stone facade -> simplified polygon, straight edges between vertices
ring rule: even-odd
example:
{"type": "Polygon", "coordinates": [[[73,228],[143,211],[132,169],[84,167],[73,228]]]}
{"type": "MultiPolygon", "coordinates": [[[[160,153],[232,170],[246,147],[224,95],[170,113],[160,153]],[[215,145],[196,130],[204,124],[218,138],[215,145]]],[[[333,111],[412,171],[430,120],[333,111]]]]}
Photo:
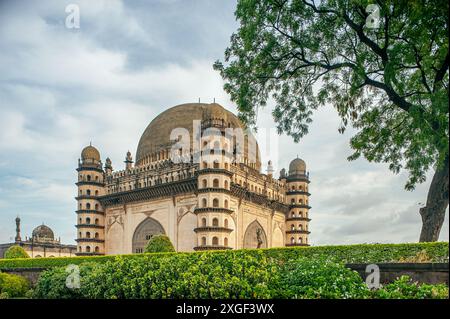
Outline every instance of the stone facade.
{"type": "Polygon", "coordinates": [[[308,183],[309,178],[304,161],[297,158],[291,162],[288,175],[283,169],[278,180],[273,177],[270,161],[266,175],[261,173],[261,165],[258,145],[251,134],[247,132],[237,117],[217,104],[202,104],[198,103],[175,106],[162,113],[150,123],[141,138],[136,155],[136,166],[129,151],[125,158],[125,170],[114,171],[111,160],[107,158],[103,166],[99,151],[91,145],[83,149],[78,167],[77,226],[77,255],[142,253],[151,236],[162,233],[169,237],[177,251],[280,247],[292,245],[308,245],[309,203],[308,183]],[[192,137],[198,136],[198,149],[193,138],[187,143],[182,144],[181,131],[192,137]],[[243,129],[244,133],[242,139],[228,135],[229,130],[243,129]]]}

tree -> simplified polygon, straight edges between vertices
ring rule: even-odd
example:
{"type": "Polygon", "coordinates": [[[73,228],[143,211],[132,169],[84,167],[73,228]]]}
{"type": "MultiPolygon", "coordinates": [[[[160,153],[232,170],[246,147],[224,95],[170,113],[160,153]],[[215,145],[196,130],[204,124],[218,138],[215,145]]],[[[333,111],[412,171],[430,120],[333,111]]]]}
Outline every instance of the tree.
{"type": "Polygon", "coordinates": [[[358,132],[349,140],[354,153],[347,158],[353,161],[363,155],[368,161],[388,163],[391,171],[398,173],[403,169],[410,173],[405,189],[413,190],[417,184],[425,181],[427,172],[433,167],[435,171],[428,193],[426,205],[420,209],[423,225],[419,241],[437,241],[441,230],[449,200],[449,145],[448,72],[449,66],[448,43],[448,2],[428,0],[407,1],[403,0],[374,1],[356,0],[239,0],[235,15],[241,26],[231,37],[231,45],[225,50],[225,62],[216,61],[214,68],[220,72],[225,81],[224,87],[238,107],[240,117],[248,126],[254,126],[258,107],[265,107],[268,98],[273,97],[276,105],[273,114],[279,132],[292,136],[296,142],[307,133],[313,111],[329,102],[336,109],[342,121],[338,131],[342,133],[351,124],[358,132]]]}
{"type": "Polygon", "coordinates": [[[162,252],[175,252],[175,250],[168,236],[164,235],[160,234],[162,235],[154,235],[149,241],[145,249],[145,252],[153,253],[162,252]]]}
{"type": "Polygon", "coordinates": [[[4,258],[8,259],[23,258],[30,258],[28,254],[26,252],[22,247],[17,245],[12,245],[14,246],[11,246],[6,250],[4,254],[4,258]]]}

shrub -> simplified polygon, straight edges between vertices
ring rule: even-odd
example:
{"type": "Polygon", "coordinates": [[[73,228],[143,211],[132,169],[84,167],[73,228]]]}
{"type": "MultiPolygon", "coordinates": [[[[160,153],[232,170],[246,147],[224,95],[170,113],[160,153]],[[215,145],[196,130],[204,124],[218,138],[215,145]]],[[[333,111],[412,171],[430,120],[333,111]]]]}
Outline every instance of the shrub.
{"type": "Polygon", "coordinates": [[[369,291],[358,273],[347,268],[343,264],[339,264],[328,260],[312,259],[302,258],[295,259],[287,262],[281,267],[280,272],[281,276],[275,297],[281,298],[318,299],[324,298],[329,299],[334,299],[339,298],[346,299],[365,298],[369,296],[369,291]]]}
{"type": "Polygon", "coordinates": [[[152,237],[151,238],[148,243],[145,249],[145,252],[150,253],[171,252],[175,252],[175,250],[168,236],[162,234],[160,235],[156,235],[152,237]]]}
{"type": "Polygon", "coordinates": [[[30,258],[29,256],[23,248],[17,245],[12,245],[14,246],[9,247],[4,254],[4,258],[7,259],[26,258],[30,258]]]}
{"type": "Polygon", "coordinates": [[[25,278],[21,276],[10,274],[0,272],[0,298],[10,298],[25,297],[26,294],[30,287],[29,281],[25,278]]]}
{"type": "Polygon", "coordinates": [[[413,282],[408,276],[403,276],[398,279],[392,283],[386,285],[377,290],[373,291],[372,296],[373,298],[386,299],[448,299],[449,295],[449,288],[444,284],[433,285],[427,284],[418,284],[417,282],[413,282]]]}
{"type": "MultiPolygon", "coordinates": [[[[336,246],[298,247],[261,249],[257,251],[262,252],[266,257],[281,260],[289,260],[301,257],[305,257],[313,259],[321,259],[325,258],[340,263],[369,263],[396,262],[414,259],[419,254],[426,254],[428,262],[448,262],[449,254],[449,248],[448,243],[442,242],[435,242],[433,243],[391,244],[369,244],[336,246]]],[[[88,262],[103,263],[115,260],[116,256],[110,255],[105,256],[69,257],[45,258],[11,259],[0,259],[0,269],[25,268],[35,267],[38,268],[48,268],[62,266],[66,266],[70,264],[80,264],[88,262]]],[[[132,254],[130,255],[121,255],[122,258],[133,259],[137,259],[146,258],[147,254],[132,254]]],[[[195,252],[193,253],[177,253],[177,257],[181,254],[194,255],[202,255],[204,252],[195,252]]],[[[251,255],[255,254],[257,250],[241,250],[251,255]]],[[[155,256],[175,253],[151,254],[155,256]]]]}

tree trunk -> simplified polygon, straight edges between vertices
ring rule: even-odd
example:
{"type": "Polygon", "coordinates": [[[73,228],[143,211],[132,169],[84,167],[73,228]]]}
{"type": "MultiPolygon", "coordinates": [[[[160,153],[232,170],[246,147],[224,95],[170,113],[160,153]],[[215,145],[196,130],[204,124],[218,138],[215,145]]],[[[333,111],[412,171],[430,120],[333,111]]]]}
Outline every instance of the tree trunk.
{"type": "Polygon", "coordinates": [[[446,210],[449,204],[449,157],[448,154],[443,165],[437,168],[434,175],[428,192],[426,206],[420,209],[420,214],[422,218],[422,228],[420,236],[420,242],[428,242],[437,241],[444,221],[446,210]]]}

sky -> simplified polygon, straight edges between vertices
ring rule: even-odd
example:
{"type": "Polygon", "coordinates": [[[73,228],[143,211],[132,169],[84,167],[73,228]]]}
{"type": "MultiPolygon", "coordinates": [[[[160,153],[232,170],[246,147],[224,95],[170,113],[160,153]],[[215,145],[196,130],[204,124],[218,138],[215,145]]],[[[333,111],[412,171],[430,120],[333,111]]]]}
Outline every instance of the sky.
{"type": "MultiPolygon", "coordinates": [[[[234,17],[235,0],[137,0],[129,1],[109,0],[39,1],[0,1],[0,244],[14,239],[16,215],[22,219],[22,237],[30,236],[33,228],[43,223],[51,227],[63,243],[75,244],[76,202],[76,169],[81,150],[91,142],[99,149],[103,160],[110,156],[115,169],[123,169],[125,155],[128,150],[135,154],[139,138],[152,119],[163,111],[178,104],[196,102],[210,103],[214,100],[234,113],[237,109],[224,91],[222,78],[212,67],[215,60],[222,59],[231,35],[238,27],[234,17]],[[75,3],[80,10],[80,28],[66,28],[66,7],[75,3]]],[[[308,134],[297,144],[288,136],[278,136],[268,150],[265,145],[266,138],[259,136],[263,162],[273,160],[276,171],[288,167],[290,161],[298,156],[306,162],[311,181],[310,243],[314,245],[364,243],[393,243],[418,241],[421,221],[418,211],[424,202],[432,175],[412,192],[404,190],[408,172],[403,171],[396,175],[390,172],[385,164],[368,163],[364,158],[349,163],[346,159],[352,152],[349,146],[349,139],[355,131],[350,129],[342,135],[338,133],[340,120],[332,106],[326,106],[316,112],[308,134]]],[[[275,126],[271,115],[272,103],[258,113],[258,127],[260,132],[273,130],[275,126]]],[[[449,222],[448,209],[440,240],[448,241],[449,222]]]]}

